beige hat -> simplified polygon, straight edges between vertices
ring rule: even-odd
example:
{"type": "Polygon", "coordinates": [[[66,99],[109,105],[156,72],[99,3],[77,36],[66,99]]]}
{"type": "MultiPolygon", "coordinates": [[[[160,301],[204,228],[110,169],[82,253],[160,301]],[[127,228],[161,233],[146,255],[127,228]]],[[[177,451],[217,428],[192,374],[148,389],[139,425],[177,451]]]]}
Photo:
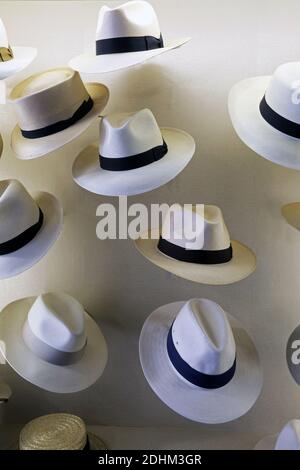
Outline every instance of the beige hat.
{"type": "Polygon", "coordinates": [[[94,434],[88,433],[84,422],[80,417],[65,413],[57,413],[42,416],[32,420],[21,430],[19,438],[19,450],[105,450],[107,448],[100,438],[94,434]]]}
{"type": "Polygon", "coordinates": [[[43,156],[61,147],[76,138],[90,126],[107,104],[109,92],[106,86],[98,83],[83,83],[79,74],[68,68],[56,68],[35,74],[18,84],[11,92],[9,99],[14,108],[18,123],[12,132],[11,141],[12,148],[20,159],[30,159],[43,156]]]}
{"type": "Polygon", "coordinates": [[[215,285],[222,285],[234,283],[247,277],[256,269],[256,256],[249,248],[237,241],[231,240],[220,209],[216,206],[199,204],[195,206],[190,205],[182,206],[176,203],[169,210],[164,219],[161,233],[155,228],[148,233],[142,234],[135,242],[137,249],[148,259],[156,265],[180,277],[199,283],[215,285]]]}

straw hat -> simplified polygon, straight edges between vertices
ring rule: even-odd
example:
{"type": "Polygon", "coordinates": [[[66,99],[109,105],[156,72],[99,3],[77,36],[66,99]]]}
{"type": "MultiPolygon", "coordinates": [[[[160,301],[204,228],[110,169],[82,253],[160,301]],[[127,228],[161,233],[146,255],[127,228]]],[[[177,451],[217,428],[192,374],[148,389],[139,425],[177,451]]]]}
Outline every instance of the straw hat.
{"type": "Polygon", "coordinates": [[[261,156],[282,166],[300,170],[300,92],[299,88],[300,72],[300,62],[293,62],[280,65],[271,76],[260,76],[244,80],[235,85],[230,92],[228,101],[230,117],[236,133],[245,144],[261,156]]]}
{"type": "Polygon", "coordinates": [[[246,278],[256,269],[256,256],[249,248],[237,241],[231,240],[220,209],[211,205],[187,205],[183,206],[176,204],[171,206],[164,219],[161,234],[156,228],[147,233],[143,234],[135,241],[135,245],[142,255],[156,265],[182,278],[203,284],[220,285],[230,284],[246,278]]]}
{"type": "Polygon", "coordinates": [[[0,182],[0,220],[6,220],[0,226],[0,279],[8,278],[21,273],[30,268],[44,257],[57,239],[63,227],[63,210],[59,201],[51,194],[44,192],[36,192],[31,195],[18,180],[4,180],[0,182]]]}
{"type": "Polygon", "coordinates": [[[132,113],[109,114],[100,121],[100,143],[96,142],[84,149],[75,160],[73,167],[73,176],[76,183],[85,189],[97,194],[115,196],[140,194],[154,189],[161,186],[176,177],[190,161],[195,151],[195,143],[193,138],[182,130],[171,128],[159,128],[154,116],[148,108],[132,113]]]}
{"type": "Polygon", "coordinates": [[[97,27],[96,36],[96,53],[84,54],[78,56],[72,59],[69,63],[70,67],[83,73],[101,73],[113,71],[136,65],[165,52],[181,46],[190,40],[190,38],[182,38],[167,42],[163,40],[157,16],[153,8],[148,2],[138,0],[128,2],[116,7],[111,8],[107,6],[103,6],[100,10],[97,27]]]}
{"type": "Polygon", "coordinates": [[[6,306],[0,314],[0,346],[2,353],[10,365],[21,377],[40,388],[57,393],[71,393],[83,390],[95,383],[103,373],[106,366],[108,353],[105,339],[98,325],[77,300],[66,294],[58,292],[52,292],[33,297],[18,300],[6,306]],[[6,348],[1,348],[4,343],[6,348]]]}
{"type": "Polygon", "coordinates": [[[79,417],[71,414],[63,413],[56,413],[39,417],[27,423],[20,433],[19,440],[19,450],[103,450],[108,449],[99,437],[91,433],[87,432],[86,426],[83,420],[79,417]]]}
{"type": "Polygon", "coordinates": [[[0,81],[22,70],[28,66],[35,58],[37,54],[37,49],[30,47],[22,47],[10,46],[8,40],[6,29],[3,22],[0,17],[0,81]]]}
{"type": "Polygon", "coordinates": [[[61,147],[74,139],[87,129],[102,111],[107,104],[109,93],[107,87],[99,83],[83,83],[79,74],[68,68],[55,68],[31,76],[14,87],[9,97],[9,101],[13,106],[18,122],[12,133],[11,140],[12,148],[20,159],[30,159],[43,156],[61,147]]]}
{"type": "Polygon", "coordinates": [[[257,443],[254,450],[300,450],[300,419],[295,419],[288,422],[283,428],[279,434],[267,436],[257,443]]]}
{"type": "Polygon", "coordinates": [[[248,412],[259,396],[262,388],[263,376],[258,354],[254,344],[242,325],[213,301],[205,299],[193,299],[186,302],[176,302],[157,308],[145,321],[140,337],[140,360],[145,377],[154,392],[166,405],[179,414],[193,421],[211,424],[225,423],[238,418],[248,412]]]}

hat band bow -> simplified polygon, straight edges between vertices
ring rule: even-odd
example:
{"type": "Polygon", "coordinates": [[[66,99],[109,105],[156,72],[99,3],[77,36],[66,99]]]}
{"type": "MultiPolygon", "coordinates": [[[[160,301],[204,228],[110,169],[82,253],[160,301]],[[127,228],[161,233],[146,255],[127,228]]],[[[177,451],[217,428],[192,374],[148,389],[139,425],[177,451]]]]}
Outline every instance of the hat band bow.
{"type": "Polygon", "coordinates": [[[162,35],[158,38],[152,36],[122,37],[118,37],[105,39],[101,39],[96,41],[96,55],[100,55],[120,53],[145,51],[154,49],[163,48],[164,46],[162,35]]]}

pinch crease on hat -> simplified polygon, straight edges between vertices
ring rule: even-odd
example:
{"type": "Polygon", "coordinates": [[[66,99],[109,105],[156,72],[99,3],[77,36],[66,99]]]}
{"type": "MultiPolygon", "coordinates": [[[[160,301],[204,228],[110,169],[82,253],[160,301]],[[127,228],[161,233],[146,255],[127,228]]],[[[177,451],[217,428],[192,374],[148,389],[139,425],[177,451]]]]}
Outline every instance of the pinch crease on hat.
{"type": "Polygon", "coordinates": [[[82,54],[74,58],[69,62],[69,66],[74,69],[83,73],[103,73],[121,69],[136,65],[165,52],[181,46],[190,40],[190,38],[183,38],[166,42],[162,35],[156,14],[152,6],[148,2],[138,0],[121,4],[123,5],[112,8],[104,6],[100,9],[97,27],[96,36],[95,53],[86,54],[82,54]]]}
{"type": "Polygon", "coordinates": [[[10,366],[22,377],[29,382],[43,389],[58,393],[71,393],[86,389],[97,381],[102,374],[106,366],[108,353],[105,339],[98,325],[77,300],[66,294],[58,292],[53,292],[34,297],[21,299],[6,306],[0,314],[0,339],[6,347],[2,352],[10,366]]]}
{"type": "Polygon", "coordinates": [[[55,68],[36,74],[24,80],[13,88],[8,98],[14,109],[18,123],[12,132],[11,141],[12,149],[20,159],[31,159],[40,157],[48,154],[68,143],[77,137],[89,127],[102,111],[108,102],[109,91],[105,85],[98,83],[83,83],[79,74],[68,68],[55,68]]]}
{"type": "Polygon", "coordinates": [[[28,66],[35,58],[37,54],[37,49],[30,47],[20,47],[10,46],[8,40],[6,29],[1,18],[0,21],[0,81],[22,70],[28,66]]]}
{"type": "Polygon", "coordinates": [[[18,180],[4,180],[0,182],[0,279],[4,279],[15,276],[25,271],[30,268],[43,258],[48,252],[57,239],[63,227],[63,210],[60,203],[54,195],[44,192],[36,192],[31,195],[18,180]]]}
{"type": "Polygon", "coordinates": [[[300,71],[300,62],[292,62],[280,65],[275,71],[273,76],[262,76],[246,79],[236,84],[230,91],[228,102],[230,117],[234,128],[238,136],[245,144],[259,155],[272,162],[291,169],[300,169],[300,93],[299,89],[300,71]]]}
{"type": "Polygon", "coordinates": [[[47,415],[41,416],[32,420],[24,426],[20,433],[18,449],[23,451],[28,450],[81,450],[85,451],[92,450],[104,450],[108,448],[99,437],[87,431],[85,423],[80,417],[66,413],[55,413],[47,415]]]}
{"type": "Polygon", "coordinates": [[[153,312],[144,323],[139,341],[140,360],[145,377],[155,394],[172,410],[188,419],[202,423],[215,424],[228,422],[238,418],[248,412],[255,403],[261,392],[263,380],[262,370],[255,345],[240,323],[213,301],[206,299],[193,299],[186,302],[176,302],[160,307],[153,312]]]}
{"type": "Polygon", "coordinates": [[[199,283],[215,285],[221,285],[230,284],[242,280],[251,274],[256,269],[256,256],[249,248],[237,241],[231,240],[220,209],[215,206],[207,205],[184,206],[177,204],[171,206],[164,219],[160,236],[158,234],[158,229],[153,228],[149,233],[142,234],[134,243],[141,254],[157,266],[185,279],[199,283]],[[194,240],[191,248],[191,236],[194,240]]]}
{"type": "Polygon", "coordinates": [[[154,116],[148,108],[132,113],[109,114],[100,121],[100,141],[88,146],[77,157],[73,165],[73,178],[78,185],[93,193],[110,196],[133,195],[147,192],[163,185],[175,178],[187,165],[193,157],[195,150],[195,143],[193,138],[184,131],[172,128],[159,128],[154,116]]]}
{"type": "Polygon", "coordinates": [[[267,436],[260,440],[255,447],[255,450],[291,450],[300,451],[300,419],[293,419],[286,424],[283,428],[279,434],[267,436]]]}

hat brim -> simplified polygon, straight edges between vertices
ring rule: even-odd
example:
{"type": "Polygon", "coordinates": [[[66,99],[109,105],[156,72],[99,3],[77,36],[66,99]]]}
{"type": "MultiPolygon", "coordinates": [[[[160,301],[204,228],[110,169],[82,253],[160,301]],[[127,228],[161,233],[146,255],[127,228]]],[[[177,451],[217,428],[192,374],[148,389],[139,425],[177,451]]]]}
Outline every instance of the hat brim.
{"type": "Polygon", "coordinates": [[[108,102],[109,94],[109,90],[105,85],[97,83],[87,83],[85,86],[94,103],[93,107],[89,113],[73,125],[64,130],[42,138],[31,139],[23,137],[20,127],[17,125],[14,129],[11,136],[11,145],[13,150],[19,159],[27,160],[44,156],[72,141],[87,129],[103,110],[108,102]]]}
{"type": "Polygon", "coordinates": [[[276,435],[272,435],[266,436],[257,443],[254,449],[255,450],[275,450],[275,446],[277,441],[278,435],[277,433],[276,435]]]}
{"type": "Polygon", "coordinates": [[[0,136],[0,157],[1,157],[3,150],[3,140],[1,134],[0,136]]]}
{"type": "Polygon", "coordinates": [[[172,41],[166,44],[165,47],[161,48],[144,51],[121,53],[97,55],[93,54],[82,54],[70,60],[69,65],[71,68],[82,73],[88,73],[92,74],[113,72],[114,71],[130,67],[144,62],[163,53],[179,47],[188,42],[192,38],[188,37],[172,41]]]}
{"type": "Polygon", "coordinates": [[[259,155],[272,162],[288,168],[300,170],[300,140],[289,136],[277,130],[267,123],[261,115],[259,108],[260,103],[265,93],[271,78],[270,76],[263,76],[248,79],[240,82],[233,87],[230,92],[228,102],[229,112],[234,129],[241,140],[250,148],[259,155]]]}
{"type": "Polygon", "coordinates": [[[106,366],[108,355],[106,341],[96,322],[92,318],[92,317],[85,312],[85,319],[87,339],[87,343],[84,354],[79,361],[71,365],[65,366],[61,366],[50,364],[36,356],[26,345],[22,336],[22,329],[26,318],[31,307],[36,299],[35,297],[18,300],[6,306],[0,314],[0,347],[5,344],[5,350],[1,349],[2,353],[12,368],[22,377],[29,382],[45,390],[58,393],[71,393],[83,390],[95,383],[102,374],[106,366]]]}
{"type": "Polygon", "coordinates": [[[290,203],[285,205],[281,207],[281,212],[283,216],[288,223],[290,225],[298,230],[300,230],[300,205],[299,201],[294,203],[290,203]]]}
{"type": "Polygon", "coordinates": [[[236,419],[248,412],[259,397],[262,388],[263,380],[262,370],[254,343],[238,321],[228,314],[228,318],[232,328],[236,344],[236,352],[237,362],[235,375],[229,383],[222,388],[211,390],[205,389],[189,384],[176,373],[169,359],[167,352],[167,335],[174,320],[185,302],[175,302],[163,306],[154,311],[147,319],[142,329],[139,343],[140,361],[146,379],[154,392],[169,408],[188,419],[207,424],[215,424],[228,422],[236,419]]]}
{"type": "MultiPolygon", "coordinates": [[[[90,446],[89,450],[108,450],[108,448],[106,444],[95,434],[90,432],[88,432],[89,446],[90,446]]],[[[19,450],[19,446],[18,443],[14,443],[13,447],[7,450],[19,450]]]]}
{"type": "Polygon", "coordinates": [[[197,283],[213,285],[225,285],[237,282],[249,276],[256,269],[256,256],[249,248],[237,241],[231,240],[233,256],[230,262],[220,264],[208,265],[184,262],[176,260],[165,255],[159,251],[157,247],[158,241],[157,230],[153,230],[148,233],[148,239],[142,236],[135,241],[135,245],[142,255],[155,265],[180,277],[197,283]]]}
{"type": "Polygon", "coordinates": [[[14,55],[13,59],[4,62],[0,62],[0,80],[2,80],[18,72],[19,72],[25,68],[34,60],[37,55],[37,49],[30,47],[12,47],[13,55],[14,55]]]}
{"type": "Polygon", "coordinates": [[[0,279],[6,279],[17,275],[27,270],[33,266],[45,256],[59,236],[63,226],[63,209],[58,199],[51,194],[44,192],[37,192],[32,195],[44,215],[44,219],[42,227],[33,239],[27,244],[18,250],[8,254],[0,256],[0,279]]]}
{"type": "Polygon", "coordinates": [[[168,151],[166,155],[158,161],[141,168],[124,171],[110,171],[102,169],[99,162],[99,143],[96,142],[84,149],[76,159],[73,165],[73,177],[76,183],[83,188],[89,191],[100,195],[115,196],[127,196],[145,193],[161,186],[173,179],[183,170],[193,157],[195,150],[195,143],[193,138],[188,134],[181,130],[170,128],[162,128],[161,133],[168,147],[168,151]]]}

